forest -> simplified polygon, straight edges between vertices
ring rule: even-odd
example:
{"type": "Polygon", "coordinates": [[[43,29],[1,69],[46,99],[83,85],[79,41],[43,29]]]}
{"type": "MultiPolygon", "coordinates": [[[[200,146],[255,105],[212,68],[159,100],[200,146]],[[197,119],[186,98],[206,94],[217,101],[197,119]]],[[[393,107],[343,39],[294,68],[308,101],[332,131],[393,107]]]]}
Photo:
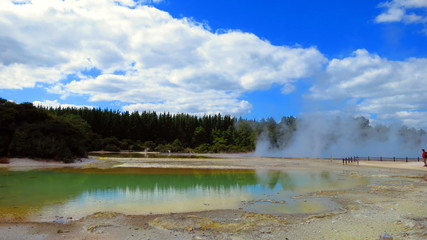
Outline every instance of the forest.
{"type": "Polygon", "coordinates": [[[90,126],[84,120],[70,115],[66,116],[56,116],[43,109],[37,108],[30,103],[17,104],[0,98],[0,157],[22,157],[41,158],[61,160],[65,162],[70,162],[76,157],[84,156],[90,149],[89,145],[91,136],[90,126]]]}
{"type": "MultiPolygon", "coordinates": [[[[123,150],[136,151],[219,153],[250,152],[255,150],[255,145],[258,138],[265,133],[273,146],[278,145],[283,136],[277,133],[278,124],[272,119],[257,121],[253,120],[237,119],[230,116],[215,115],[195,116],[183,113],[179,114],[148,112],[123,112],[106,109],[84,108],[42,108],[29,103],[23,103],[19,104],[0,98],[0,157],[25,157],[54,159],[69,162],[76,158],[83,157],[90,151],[104,150],[109,151],[119,151],[123,150]]],[[[295,126],[295,117],[286,117],[281,120],[290,126],[295,126]]]]}

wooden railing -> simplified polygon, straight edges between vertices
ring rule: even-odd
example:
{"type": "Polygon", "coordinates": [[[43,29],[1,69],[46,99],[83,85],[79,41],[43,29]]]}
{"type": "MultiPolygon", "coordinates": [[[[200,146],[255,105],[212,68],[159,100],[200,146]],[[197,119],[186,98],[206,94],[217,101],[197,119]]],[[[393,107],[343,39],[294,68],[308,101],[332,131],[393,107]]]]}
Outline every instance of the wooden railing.
{"type": "Polygon", "coordinates": [[[359,161],[395,161],[393,162],[399,161],[403,161],[407,162],[414,161],[420,162],[420,157],[415,158],[403,157],[381,157],[383,156],[377,157],[369,157],[371,156],[365,157],[354,156],[352,157],[342,158],[343,165],[344,164],[355,163],[359,164],[359,161]]]}

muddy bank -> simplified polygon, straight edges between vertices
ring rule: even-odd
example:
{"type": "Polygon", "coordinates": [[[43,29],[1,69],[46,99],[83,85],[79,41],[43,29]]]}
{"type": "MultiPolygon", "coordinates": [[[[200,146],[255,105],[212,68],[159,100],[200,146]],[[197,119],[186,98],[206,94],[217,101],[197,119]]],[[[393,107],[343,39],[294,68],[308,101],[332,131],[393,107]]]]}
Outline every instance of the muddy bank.
{"type": "MultiPolygon", "coordinates": [[[[297,197],[305,198],[316,197],[328,197],[341,206],[338,210],[317,214],[267,214],[246,212],[241,209],[230,209],[185,213],[174,213],[158,215],[127,215],[116,213],[96,213],[80,219],[64,219],[64,223],[52,222],[30,222],[20,221],[0,223],[1,239],[172,239],[317,239],[377,239],[380,234],[387,232],[397,239],[427,239],[427,209],[425,205],[427,193],[427,168],[423,168],[421,163],[386,163],[382,162],[357,165],[342,165],[339,161],[319,160],[292,160],[268,158],[172,159],[88,159],[70,166],[77,168],[114,168],[123,167],[208,168],[267,169],[281,170],[292,169],[340,170],[344,175],[356,178],[364,176],[372,177],[377,180],[366,185],[344,190],[326,190],[311,192],[297,197]]],[[[37,167],[35,163],[13,159],[9,166],[15,169],[27,167],[37,167]]],[[[40,168],[47,167],[45,163],[38,163],[40,168]]]]}

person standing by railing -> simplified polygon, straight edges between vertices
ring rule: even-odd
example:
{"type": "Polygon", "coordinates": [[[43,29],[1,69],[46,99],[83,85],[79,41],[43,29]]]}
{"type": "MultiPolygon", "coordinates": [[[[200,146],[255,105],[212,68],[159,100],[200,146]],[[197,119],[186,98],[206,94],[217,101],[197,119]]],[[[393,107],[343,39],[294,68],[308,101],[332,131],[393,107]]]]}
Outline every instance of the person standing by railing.
{"type": "Polygon", "coordinates": [[[424,148],[423,150],[422,148],[422,156],[424,163],[424,167],[427,167],[427,153],[424,148]]]}

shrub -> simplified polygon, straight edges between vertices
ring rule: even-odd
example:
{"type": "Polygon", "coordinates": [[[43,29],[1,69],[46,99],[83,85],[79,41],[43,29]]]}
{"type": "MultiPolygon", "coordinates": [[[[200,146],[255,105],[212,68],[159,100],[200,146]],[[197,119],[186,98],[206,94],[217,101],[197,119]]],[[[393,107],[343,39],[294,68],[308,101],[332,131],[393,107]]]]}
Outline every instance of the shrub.
{"type": "Polygon", "coordinates": [[[208,144],[202,144],[200,145],[194,149],[194,152],[199,153],[206,153],[210,152],[210,145],[208,144]]]}
{"type": "Polygon", "coordinates": [[[119,152],[120,150],[120,148],[113,144],[107,144],[104,148],[105,151],[119,152]]]}

